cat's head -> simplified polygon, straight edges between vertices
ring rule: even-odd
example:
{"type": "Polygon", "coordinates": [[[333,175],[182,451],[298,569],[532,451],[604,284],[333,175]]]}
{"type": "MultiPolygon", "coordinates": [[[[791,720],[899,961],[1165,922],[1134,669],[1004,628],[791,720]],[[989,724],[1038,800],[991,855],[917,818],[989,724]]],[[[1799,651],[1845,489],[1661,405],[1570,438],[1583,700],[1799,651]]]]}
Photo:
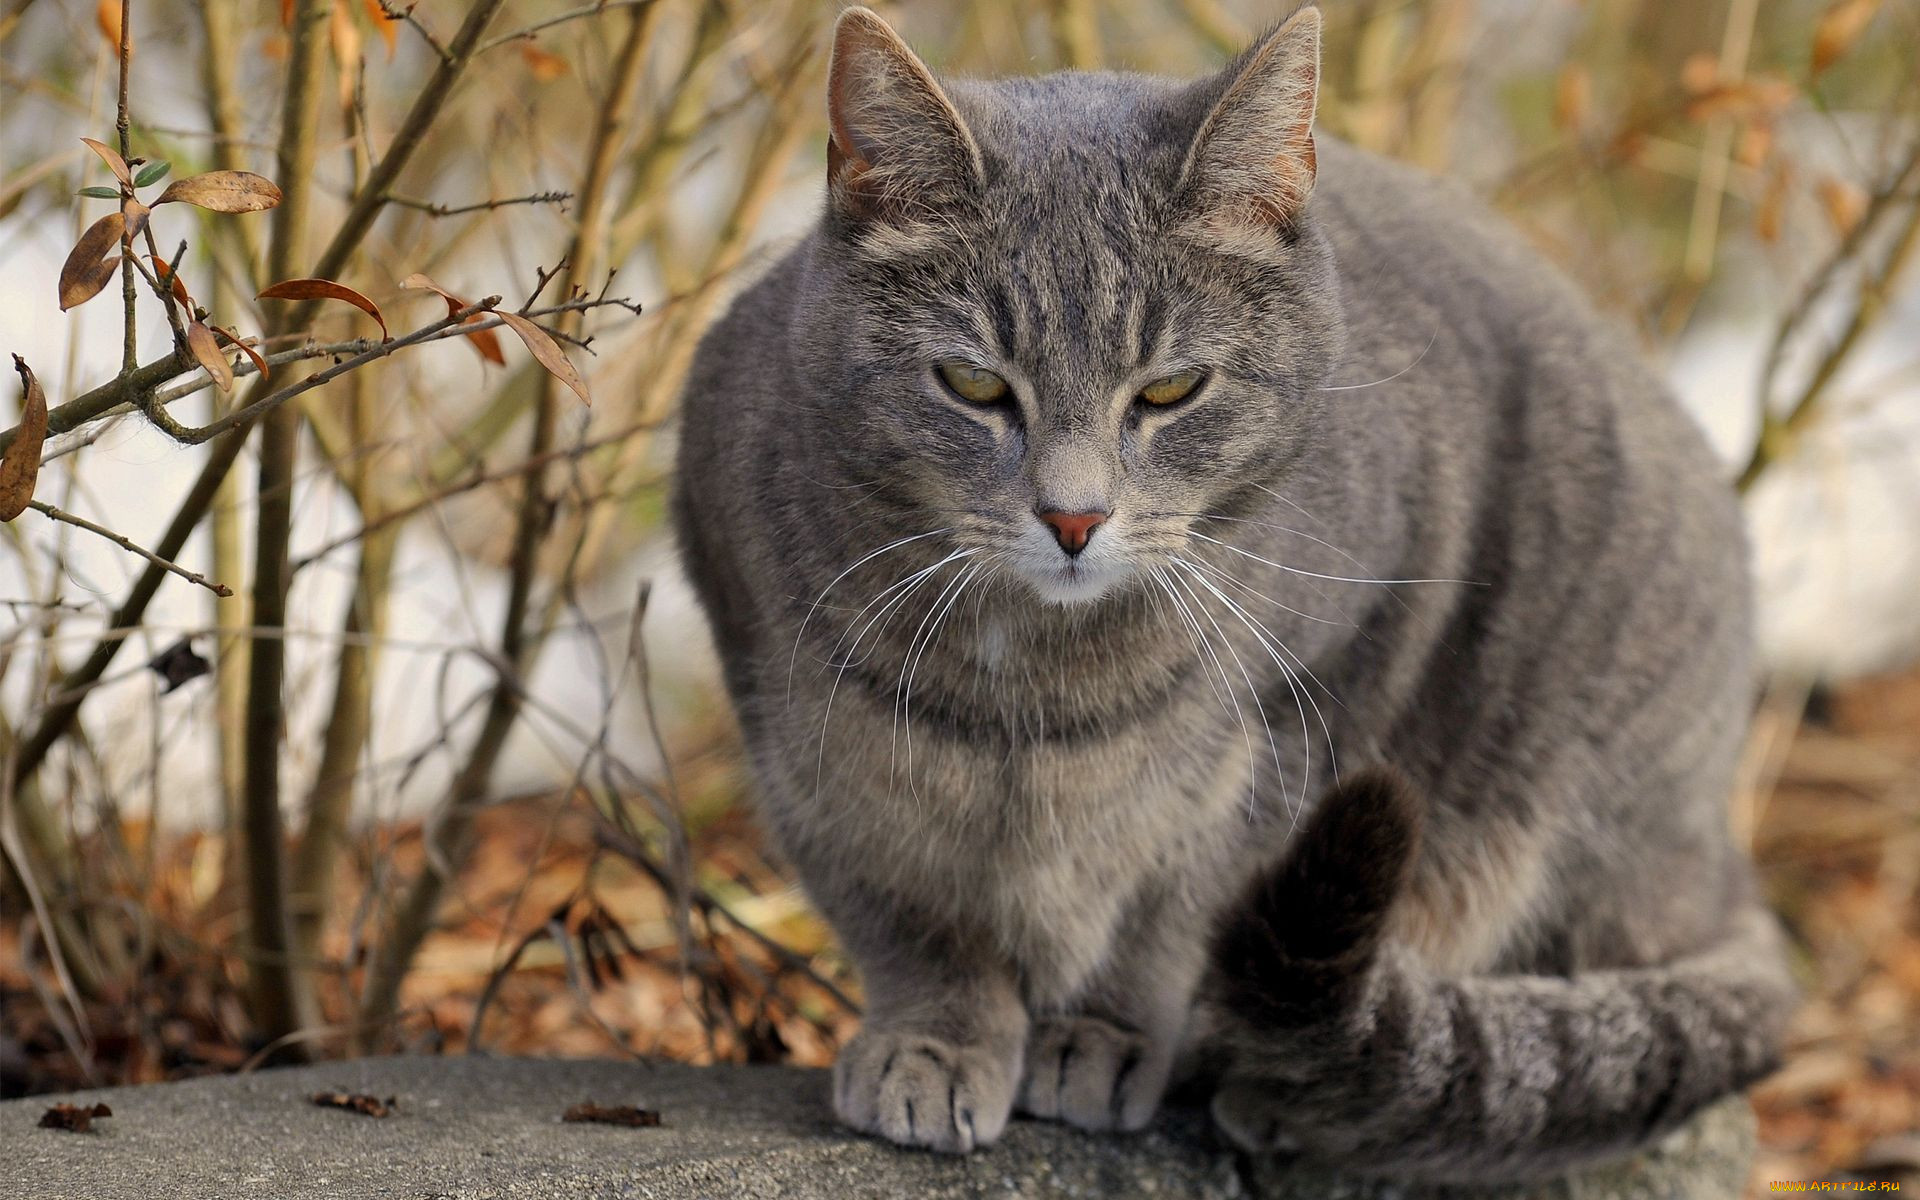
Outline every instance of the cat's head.
{"type": "Polygon", "coordinates": [[[796,332],[797,357],[831,423],[830,445],[851,476],[874,480],[924,524],[1058,604],[1092,601],[1186,547],[1190,523],[1273,474],[1311,432],[1314,394],[1338,350],[1339,306],[1329,253],[1307,207],[1316,169],[1312,131],[1320,32],[1318,10],[1302,9],[1214,77],[1187,84],[1144,76],[1077,73],[942,86],[884,21],[857,7],[840,18],[830,73],[829,205],[810,262],[796,332]]]}

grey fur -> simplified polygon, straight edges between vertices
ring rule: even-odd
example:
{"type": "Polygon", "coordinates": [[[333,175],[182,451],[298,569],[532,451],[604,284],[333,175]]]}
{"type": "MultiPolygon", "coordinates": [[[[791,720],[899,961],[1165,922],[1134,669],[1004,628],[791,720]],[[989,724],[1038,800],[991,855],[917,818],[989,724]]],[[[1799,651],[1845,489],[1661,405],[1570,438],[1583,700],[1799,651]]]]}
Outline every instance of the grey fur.
{"type": "Polygon", "coordinates": [[[1416,1176],[1531,1174],[1633,1145],[1764,1067],[1793,994],[1724,812],[1749,698],[1747,583],[1740,515],[1703,440],[1623,337],[1508,232],[1448,185],[1324,139],[1307,141],[1319,22],[1309,8],[1216,77],[1191,84],[1115,73],[937,84],[875,16],[850,9],[837,34],[830,203],[818,229],[747,290],[703,341],[685,397],[676,515],[687,566],[713,625],[770,831],[862,968],[869,1011],[836,1068],[835,1107],[850,1124],[901,1142],[959,1151],[994,1140],[1012,1107],[1098,1129],[1144,1125],[1190,1040],[1230,1056],[1215,1112],[1234,1138],[1416,1176]],[[1213,930],[1253,875],[1280,859],[1333,775],[1390,763],[1424,796],[1424,844],[1359,998],[1322,1039],[1268,1033],[1197,1003],[1213,930]],[[1013,384],[1018,410],[979,410],[945,391],[931,368],[949,358],[992,369],[1013,384]],[[1145,382],[1190,366],[1211,372],[1197,398],[1164,412],[1129,402],[1145,382]],[[1113,511],[1070,563],[1035,509],[1113,511]],[[1654,1079],[1667,1061],[1688,1079],[1621,1096],[1619,1080],[1654,1079]],[[1354,1075],[1363,1032],[1387,1075],[1354,1075]]]}

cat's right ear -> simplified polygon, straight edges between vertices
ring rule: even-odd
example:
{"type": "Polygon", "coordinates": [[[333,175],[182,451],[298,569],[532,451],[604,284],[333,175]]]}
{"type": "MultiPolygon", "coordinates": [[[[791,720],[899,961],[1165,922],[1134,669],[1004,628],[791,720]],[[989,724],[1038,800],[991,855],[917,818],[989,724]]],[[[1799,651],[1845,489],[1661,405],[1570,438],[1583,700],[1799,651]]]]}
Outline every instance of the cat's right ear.
{"type": "Polygon", "coordinates": [[[843,12],[836,26],[828,83],[829,131],[828,162],[830,200],[837,210],[854,220],[908,221],[931,215],[975,189],[982,177],[981,153],[963,120],[924,64],[886,22],[868,8],[854,7],[843,12]]]}

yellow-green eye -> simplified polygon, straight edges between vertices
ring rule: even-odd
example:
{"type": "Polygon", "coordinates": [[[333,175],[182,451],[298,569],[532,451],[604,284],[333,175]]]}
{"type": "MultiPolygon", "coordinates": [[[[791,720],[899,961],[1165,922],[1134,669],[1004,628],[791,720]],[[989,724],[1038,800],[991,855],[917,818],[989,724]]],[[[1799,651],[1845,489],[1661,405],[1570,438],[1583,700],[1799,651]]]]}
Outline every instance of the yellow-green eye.
{"type": "Polygon", "coordinates": [[[939,363],[936,368],[941,378],[950,389],[963,399],[971,403],[982,405],[996,404],[1006,400],[1011,392],[1009,386],[1003,378],[990,371],[959,361],[939,363]]]}
{"type": "Polygon", "coordinates": [[[1183,372],[1158,379],[1146,385],[1139,394],[1141,400],[1152,406],[1168,406],[1186,399],[1194,393],[1204,379],[1203,372],[1194,370],[1183,372]]]}

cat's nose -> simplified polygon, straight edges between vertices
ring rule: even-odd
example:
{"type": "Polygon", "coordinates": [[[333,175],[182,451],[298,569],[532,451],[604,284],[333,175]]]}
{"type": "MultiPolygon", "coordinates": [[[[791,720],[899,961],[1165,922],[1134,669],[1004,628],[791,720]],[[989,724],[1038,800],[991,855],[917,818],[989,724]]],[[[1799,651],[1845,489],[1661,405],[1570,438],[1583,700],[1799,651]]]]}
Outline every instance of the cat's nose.
{"type": "Polygon", "coordinates": [[[1051,527],[1061,548],[1070,555],[1077,555],[1085,548],[1093,530],[1107,520],[1109,513],[1102,511],[1071,513],[1055,510],[1040,510],[1037,514],[1039,519],[1051,527]]]}

